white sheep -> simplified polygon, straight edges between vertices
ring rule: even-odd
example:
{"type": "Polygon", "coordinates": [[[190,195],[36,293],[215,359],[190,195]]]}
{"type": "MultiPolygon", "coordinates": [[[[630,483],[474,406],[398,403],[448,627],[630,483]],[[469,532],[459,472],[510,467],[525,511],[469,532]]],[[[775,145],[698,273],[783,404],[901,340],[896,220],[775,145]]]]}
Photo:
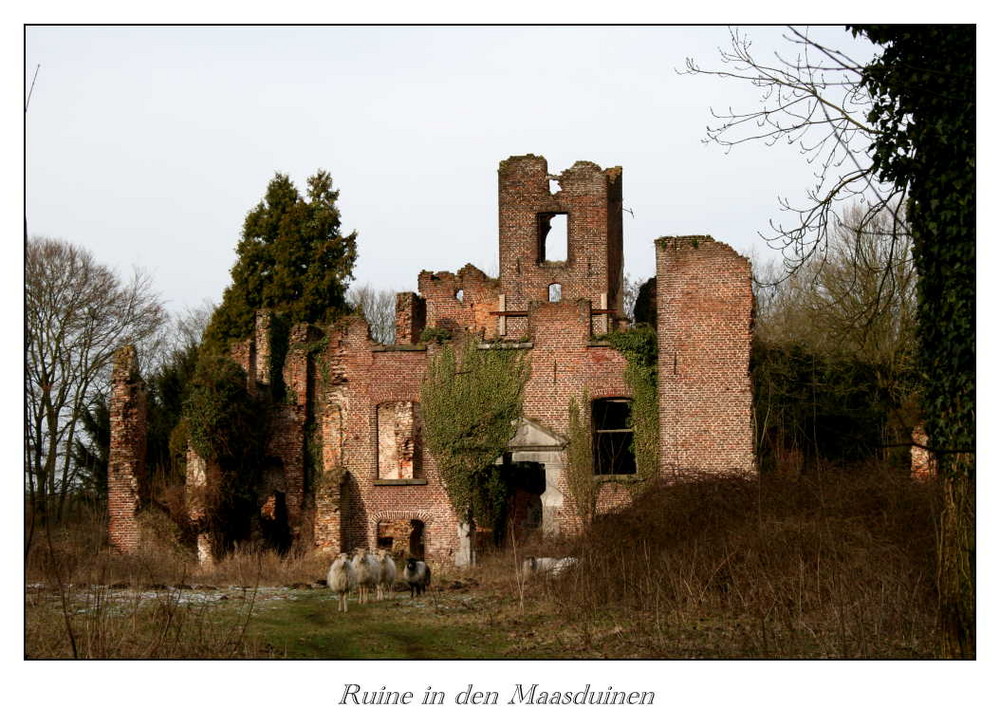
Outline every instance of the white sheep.
{"type": "Polygon", "coordinates": [[[537,574],[557,576],[562,574],[567,570],[571,568],[579,561],[574,557],[555,558],[551,557],[526,557],[522,565],[522,572],[525,579],[537,574]]]}
{"type": "Polygon", "coordinates": [[[397,575],[397,571],[396,566],[390,552],[380,549],[376,551],[376,557],[381,563],[381,577],[377,586],[377,600],[383,600],[387,595],[391,598],[393,588],[397,575]]]}
{"type": "Polygon", "coordinates": [[[327,584],[337,597],[338,601],[338,611],[348,612],[348,592],[356,587],[357,582],[355,570],[352,562],[346,553],[339,553],[331,565],[327,575],[327,584]]]}
{"type": "Polygon", "coordinates": [[[353,565],[357,575],[358,603],[366,603],[369,599],[371,589],[377,585],[381,577],[381,563],[365,548],[357,548],[353,560],[353,565]]]}

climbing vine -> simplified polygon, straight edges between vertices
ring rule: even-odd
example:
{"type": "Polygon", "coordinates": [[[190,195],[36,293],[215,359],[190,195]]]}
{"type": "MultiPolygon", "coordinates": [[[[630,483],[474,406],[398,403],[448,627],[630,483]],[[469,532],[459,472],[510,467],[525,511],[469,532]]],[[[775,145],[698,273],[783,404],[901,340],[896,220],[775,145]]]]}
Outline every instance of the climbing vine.
{"type": "Polygon", "coordinates": [[[250,519],[256,505],[262,467],[262,455],[268,427],[266,403],[248,394],[245,373],[231,358],[204,353],[199,360],[184,406],[184,418],[191,446],[205,460],[219,465],[222,478],[204,493],[204,507],[211,531],[218,533],[224,546],[248,537],[250,519]]]}
{"type": "Polygon", "coordinates": [[[921,396],[930,444],[938,459],[943,479],[944,510],[939,543],[939,577],[942,629],[946,634],[945,653],[950,656],[975,656],[975,456],[976,430],[976,25],[884,26],[855,26],[852,30],[883,46],[882,54],[863,69],[862,81],[875,103],[868,119],[876,131],[871,148],[874,166],[880,177],[908,195],[908,216],[914,233],[913,259],[917,274],[918,367],[923,376],[921,396]]]}
{"type": "Polygon", "coordinates": [[[473,524],[477,521],[489,522],[495,513],[496,505],[507,494],[494,466],[515,431],[522,409],[523,390],[527,374],[527,369],[522,353],[516,350],[479,349],[475,338],[469,337],[461,344],[445,346],[430,359],[421,397],[425,441],[436,462],[452,505],[466,523],[473,524]]]}
{"type": "Polygon", "coordinates": [[[602,485],[593,474],[593,445],[589,417],[584,413],[589,407],[589,396],[585,390],[582,395],[583,409],[575,398],[570,401],[569,408],[568,444],[566,449],[567,463],[566,473],[568,486],[577,514],[585,525],[590,525],[596,513],[598,496],[602,485]]]}
{"type": "Polygon", "coordinates": [[[625,382],[632,388],[633,397],[631,413],[633,433],[633,450],[635,455],[638,479],[644,485],[651,483],[658,475],[659,433],[659,415],[657,391],[657,339],[655,330],[648,326],[640,325],[627,330],[610,332],[606,338],[610,345],[625,357],[627,364],[624,374],[625,382]]]}

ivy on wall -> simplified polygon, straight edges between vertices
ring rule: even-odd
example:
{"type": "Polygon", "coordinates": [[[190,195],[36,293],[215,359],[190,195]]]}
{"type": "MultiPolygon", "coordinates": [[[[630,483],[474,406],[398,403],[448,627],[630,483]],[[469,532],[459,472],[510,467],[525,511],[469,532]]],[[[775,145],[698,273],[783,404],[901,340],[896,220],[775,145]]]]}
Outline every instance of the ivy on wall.
{"type": "Polygon", "coordinates": [[[590,398],[585,390],[582,395],[583,409],[575,397],[570,401],[569,408],[568,444],[566,450],[566,473],[567,485],[577,514],[585,525],[590,525],[596,513],[597,503],[602,484],[593,474],[593,444],[590,418],[587,414],[590,398]]]}
{"type": "Polygon", "coordinates": [[[627,364],[624,374],[625,381],[633,392],[632,411],[633,443],[638,479],[643,486],[650,483],[658,476],[659,464],[659,414],[657,388],[657,337],[654,329],[645,325],[639,325],[630,329],[612,332],[606,336],[611,346],[625,357],[627,364]]]}
{"type": "Polygon", "coordinates": [[[507,494],[493,464],[504,452],[508,442],[514,434],[522,409],[523,390],[527,375],[527,368],[522,353],[516,350],[479,349],[475,338],[469,337],[461,344],[445,346],[429,359],[427,376],[422,387],[421,398],[425,442],[436,462],[452,505],[462,520],[473,525],[476,521],[489,522],[495,513],[495,507],[507,494]]]}

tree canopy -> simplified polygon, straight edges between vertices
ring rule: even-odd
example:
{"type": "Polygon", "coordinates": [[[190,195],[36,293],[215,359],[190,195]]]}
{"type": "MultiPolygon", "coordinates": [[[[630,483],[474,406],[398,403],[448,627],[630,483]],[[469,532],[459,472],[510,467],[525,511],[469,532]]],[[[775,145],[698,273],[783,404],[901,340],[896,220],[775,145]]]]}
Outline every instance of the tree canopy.
{"type": "Polygon", "coordinates": [[[932,446],[943,454],[972,452],[974,444],[975,407],[975,26],[862,26],[856,29],[884,47],[882,55],[864,70],[864,84],[870,89],[875,102],[869,118],[877,130],[872,146],[873,159],[881,178],[907,194],[914,241],[914,261],[917,272],[919,363],[923,376],[923,402],[932,446]]]}
{"type": "Polygon", "coordinates": [[[883,46],[883,54],[864,69],[863,81],[875,101],[868,119],[877,130],[871,149],[879,176],[907,195],[914,242],[914,263],[918,275],[917,292],[918,368],[921,375],[921,400],[930,447],[936,454],[944,485],[938,575],[945,653],[966,658],[975,654],[975,176],[975,25],[953,26],[860,26],[853,29],[883,46]]]}
{"type": "Polygon", "coordinates": [[[146,274],[137,271],[130,280],[122,280],[114,271],[98,263],[88,251],[61,240],[34,237],[27,242],[25,260],[25,452],[26,489],[33,512],[58,514],[68,496],[80,483],[79,460],[72,456],[82,417],[94,399],[102,397],[109,388],[112,357],[117,349],[129,342],[141,347],[154,337],[166,316],[146,274]]]}
{"type": "Polygon", "coordinates": [[[292,322],[325,323],[347,311],[346,293],[356,259],[356,231],[342,236],[340,213],[336,203],[340,191],[333,189],[331,175],[321,169],[308,180],[307,198],[303,198],[286,174],[277,173],[268,185],[264,198],[246,215],[241,238],[236,249],[238,259],[231,271],[232,281],[206,332],[206,340],[213,343],[223,343],[252,336],[255,311],[266,308],[292,322]]]}

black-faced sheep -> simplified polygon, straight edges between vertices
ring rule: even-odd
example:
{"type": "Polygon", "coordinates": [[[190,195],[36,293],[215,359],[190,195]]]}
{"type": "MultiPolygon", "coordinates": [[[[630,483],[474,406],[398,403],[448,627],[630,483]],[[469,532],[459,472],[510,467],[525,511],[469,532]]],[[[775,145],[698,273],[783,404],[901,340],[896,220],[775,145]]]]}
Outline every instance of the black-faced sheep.
{"type": "Polygon", "coordinates": [[[366,603],[369,599],[371,590],[377,586],[381,577],[381,563],[365,548],[357,548],[352,562],[356,573],[359,603],[366,603]]]}
{"type": "Polygon", "coordinates": [[[348,592],[356,587],[356,574],[352,562],[346,553],[339,553],[331,565],[327,575],[327,584],[337,597],[338,603],[338,611],[348,612],[348,592]]]}
{"type": "Polygon", "coordinates": [[[391,598],[393,588],[397,575],[396,566],[390,552],[381,549],[376,551],[376,558],[380,561],[381,567],[381,577],[377,586],[377,600],[383,600],[387,594],[391,598]]]}
{"type": "Polygon", "coordinates": [[[424,561],[420,561],[414,558],[409,558],[403,572],[403,578],[410,588],[411,597],[422,594],[430,584],[431,580],[431,569],[424,561]]]}

